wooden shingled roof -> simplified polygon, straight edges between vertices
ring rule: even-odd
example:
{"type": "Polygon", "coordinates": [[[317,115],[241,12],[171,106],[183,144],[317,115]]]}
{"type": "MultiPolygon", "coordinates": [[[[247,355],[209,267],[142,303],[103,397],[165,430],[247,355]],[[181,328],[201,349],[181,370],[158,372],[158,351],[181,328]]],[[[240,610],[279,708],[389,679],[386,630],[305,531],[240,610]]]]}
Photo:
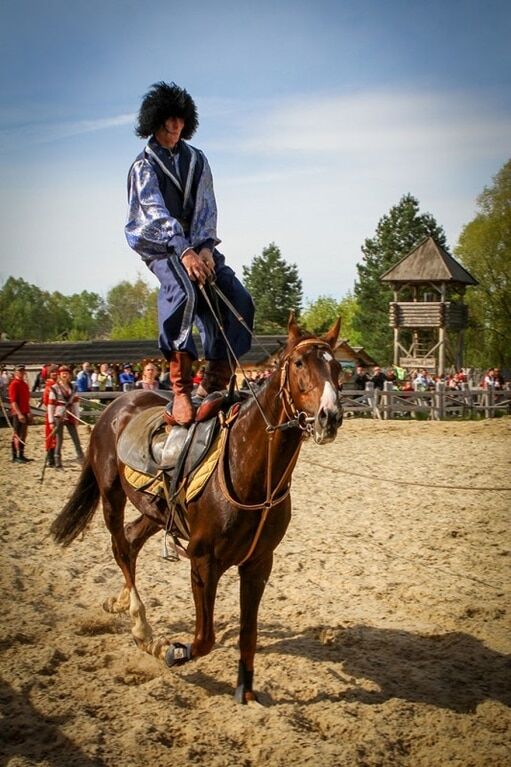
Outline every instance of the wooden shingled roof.
{"type": "Polygon", "coordinates": [[[380,277],[381,282],[398,284],[403,283],[447,283],[459,285],[478,285],[477,280],[455,259],[430,236],[420,243],[409,253],[380,277]]]}
{"type": "MultiPolygon", "coordinates": [[[[59,364],[64,363],[77,366],[86,361],[96,364],[103,362],[122,365],[127,362],[134,364],[146,359],[160,359],[162,356],[155,340],[143,340],[141,341],[102,341],[39,343],[20,341],[0,341],[0,362],[10,368],[16,364],[21,363],[34,370],[45,364],[52,363],[59,364]]],[[[248,353],[242,357],[241,362],[244,368],[267,366],[280,352],[288,340],[285,335],[254,336],[252,347],[248,353]]],[[[335,356],[344,364],[362,364],[369,366],[376,364],[375,360],[361,347],[351,347],[346,340],[341,340],[336,349],[335,356]]],[[[194,336],[199,356],[203,354],[200,338],[194,336]]]]}
{"type": "MultiPolygon", "coordinates": [[[[161,359],[162,355],[155,339],[138,341],[95,341],[44,343],[36,343],[21,341],[0,341],[0,362],[9,366],[20,363],[33,366],[51,363],[59,364],[63,363],[79,365],[86,360],[94,364],[105,362],[115,364],[136,363],[146,359],[161,359]]],[[[243,365],[253,366],[262,365],[271,356],[279,352],[286,342],[286,336],[256,336],[253,341],[252,348],[241,360],[243,365]]],[[[203,354],[202,344],[199,337],[194,335],[199,357],[203,354]]]]}

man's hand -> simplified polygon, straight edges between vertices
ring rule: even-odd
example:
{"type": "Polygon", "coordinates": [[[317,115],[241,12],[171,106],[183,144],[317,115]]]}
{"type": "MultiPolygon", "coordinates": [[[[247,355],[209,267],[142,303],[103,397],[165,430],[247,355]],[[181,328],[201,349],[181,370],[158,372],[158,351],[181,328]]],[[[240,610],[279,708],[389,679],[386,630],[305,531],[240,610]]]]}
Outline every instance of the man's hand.
{"type": "Polygon", "coordinates": [[[214,274],[214,262],[212,254],[207,248],[202,248],[199,254],[194,249],[189,249],[181,259],[183,265],[192,281],[197,281],[200,285],[204,285],[209,278],[214,274]]]}

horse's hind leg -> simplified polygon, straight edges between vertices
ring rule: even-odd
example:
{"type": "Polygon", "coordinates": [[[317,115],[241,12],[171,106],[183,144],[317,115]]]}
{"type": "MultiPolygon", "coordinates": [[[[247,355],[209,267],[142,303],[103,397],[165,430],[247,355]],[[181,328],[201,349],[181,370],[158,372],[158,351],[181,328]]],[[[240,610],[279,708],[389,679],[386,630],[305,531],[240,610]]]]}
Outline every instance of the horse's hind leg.
{"type": "Polygon", "coordinates": [[[136,562],[138,554],[147,540],[162,527],[146,516],[142,515],[124,527],[125,537],[129,545],[130,557],[130,568],[133,585],[129,593],[129,610],[132,621],[132,634],[138,646],[145,651],[160,658],[164,657],[165,651],[168,643],[160,640],[153,640],[152,630],[146,618],[145,608],[135,585],[135,578],[136,562]]]}
{"type": "Polygon", "coordinates": [[[114,557],[124,576],[125,583],[116,597],[109,597],[103,602],[103,607],[107,612],[116,613],[126,612],[130,605],[130,591],[132,580],[129,556],[129,548],[124,533],[124,510],[126,502],[126,497],[118,479],[110,489],[102,492],[102,506],[106,526],[110,533],[112,549],[114,557]]]}
{"type": "Polygon", "coordinates": [[[116,561],[124,576],[125,584],[117,597],[108,599],[104,602],[103,606],[106,611],[117,613],[129,610],[132,621],[132,633],[138,645],[143,645],[152,641],[152,631],[146,619],[145,608],[136,588],[135,582],[136,560],[139,552],[145,542],[158,528],[156,524],[142,517],[127,527],[127,536],[124,525],[124,509],[126,501],[126,496],[118,477],[108,489],[103,491],[102,496],[103,511],[106,525],[111,535],[112,550],[116,561]]]}

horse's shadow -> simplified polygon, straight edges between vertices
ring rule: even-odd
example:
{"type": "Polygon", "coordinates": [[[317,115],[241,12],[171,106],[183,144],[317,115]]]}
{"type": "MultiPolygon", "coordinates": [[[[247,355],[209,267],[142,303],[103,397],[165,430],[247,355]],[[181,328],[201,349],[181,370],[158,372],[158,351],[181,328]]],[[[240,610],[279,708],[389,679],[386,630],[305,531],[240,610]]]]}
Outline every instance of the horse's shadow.
{"type": "MultiPolygon", "coordinates": [[[[261,647],[260,652],[266,654],[290,654],[329,664],[328,673],[339,682],[339,692],[326,691],[300,703],[309,703],[328,700],[377,704],[395,698],[424,703],[462,713],[473,712],[480,703],[488,699],[496,700],[511,707],[511,657],[490,649],[480,640],[461,632],[427,635],[400,630],[359,625],[345,628],[310,627],[298,636],[287,637],[282,626],[262,626],[260,631],[261,647]],[[366,690],[357,680],[368,679],[377,690],[366,690]],[[332,664],[339,664],[338,670],[332,664]]],[[[284,703],[290,700],[278,699],[272,703],[284,703]]]]}
{"type": "Polygon", "coordinates": [[[67,720],[68,716],[49,717],[39,712],[30,702],[28,696],[28,689],[24,692],[18,692],[4,681],[0,680],[0,712],[3,718],[0,742],[0,767],[6,766],[15,755],[26,759],[32,763],[39,763],[42,759],[53,767],[67,767],[71,764],[75,767],[104,767],[104,763],[100,758],[87,755],[60,731],[60,726],[67,720]]]}
{"type": "MultiPolygon", "coordinates": [[[[259,694],[259,700],[266,705],[277,705],[290,702],[307,704],[324,701],[339,702],[358,702],[370,705],[382,703],[393,698],[445,708],[460,713],[474,712],[477,706],[485,700],[496,700],[511,708],[511,656],[492,650],[475,637],[461,632],[427,635],[400,630],[360,625],[344,628],[323,626],[309,627],[299,634],[291,636],[288,629],[280,624],[261,624],[259,630],[259,645],[256,657],[256,675],[259,679],[257,659],[258,655],[290,655],[305,658],[313,663],[324,663],[327,675],[335,680],[334,685],[329,681],[326,690],[311,697],[270,696],[266,693],[259,694]],[[372,689],[363,686],[362,680],[368,680],[372,689]],[[339,690],[332,692],[332,686],[339,690]]],[[[228,694],[231,688],[196,668],[193,673],[184,675],[188,682],[202,686],[214,695],[228,694]]],[[[234,627],[223,634],[222,643],[235,637],[238,631],[234,627]]]]}

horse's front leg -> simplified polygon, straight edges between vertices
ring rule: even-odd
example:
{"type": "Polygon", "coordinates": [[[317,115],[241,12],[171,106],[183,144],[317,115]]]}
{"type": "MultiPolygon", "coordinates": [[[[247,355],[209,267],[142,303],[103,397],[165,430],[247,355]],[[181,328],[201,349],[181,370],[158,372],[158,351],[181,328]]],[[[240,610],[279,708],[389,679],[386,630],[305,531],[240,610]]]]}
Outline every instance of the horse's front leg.
{"type": "Polygon", "coordinates": [[[253,691],[254,660],[257,641],[257,623],[259,606],[267,582],[271,573],[273,561],[273,552],[269,552],[264,557],[251,560],[239,568],[240,578],[240,634],[239,639],[240,657],[239,661],[237,686],[234,697],[237,703],[246,703],[257,699],[253,691]]]}
{"type": "Polygon", "coordinates": [[[194,658],[206,655],[210,652],[215,643],[214,620],[214,607],[220,573],[217,561],[211,553],[199,557],[191,556],[191,581],[195,607],[196,620],[195,627],[195,635],[192,644],[172,643],[166,654],[166,662],[170,667],[182,664],[194,658]]]}

